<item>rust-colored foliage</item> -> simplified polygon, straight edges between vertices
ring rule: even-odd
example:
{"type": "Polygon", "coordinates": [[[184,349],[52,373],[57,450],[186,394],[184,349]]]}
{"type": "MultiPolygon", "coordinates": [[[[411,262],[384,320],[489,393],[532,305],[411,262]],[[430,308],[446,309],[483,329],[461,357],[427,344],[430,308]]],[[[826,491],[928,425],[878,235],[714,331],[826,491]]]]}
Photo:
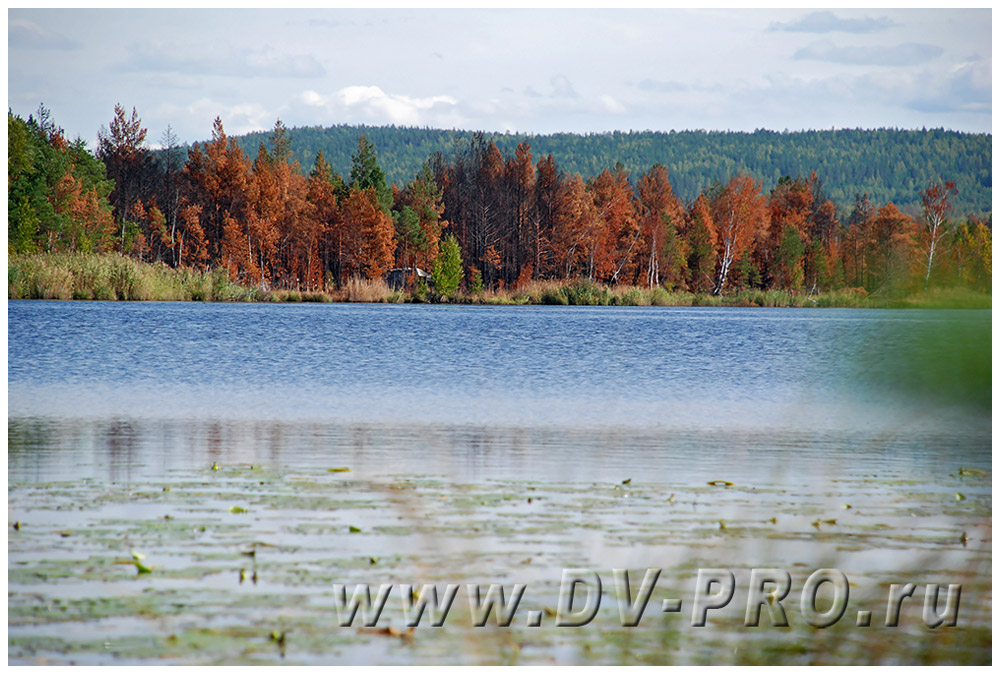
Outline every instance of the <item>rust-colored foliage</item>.
{"type": "Polygon", "coordinates": [[[783,177],[772,191],[768,199],[769,223],[766,235],[758,239],[754,252],[754,259],[759,269],[764,270],[774,284],[792,290],[801,280],[804,255],[796,255],[795,236],[803,250],[811,243],[812,223],[814,211],[814,191],[816,177],[814,172],[808,179],[783,177]]]}
{"type": "MultiPolygon", "coordinates": [[[[202,207],[200,222],[210,248],[209,255],[238,276],[244,271],[234,266],[234,261],[226,259],[224,240],[224,234],[228,241],[229,254],[233,254],[232,246],[241,246],[246,236],[244,229],[249,197],[250,166],[248,160],[235,142],[227,138],[220,118],[216,118],[213,127],[212,140],[202,148],[197,143],[190,149],[185,171],[188,182],[188,202],[202,207]],[[228,221],[230,230],[226,236],[224,229],[228,221]]],[[[246,255],[238,253],[240,259],[253,259],[249,250],[246,255]]]]}
{"type": "Polygon", "coordinates": [[[388,271],[392,264],[395,247],[393,223],[389,217],[379,206],[374,189],[358,190],[352,191],[345,202],[343,211],[344,245],[343,272],[345,280],[353,276],[363,276],[370,279],[380,278],[388,271]]]}
{"type": "MultiPolygon", "coordinates": [[[[612,284],[632,284],[716,293],[749,286],[811,292],[855,285],[871,292],[909,290],[933,280],[988,289],[991,276],[991,226],[971,219],[950,225],[947,219],[956,193],[953,182],[931,183],[923,192],[923,218],[916,222],[891,204],[878,207],[859,195],[846,228],[839,223],[836,205],[825,196],[818,175],[783,179],[765,196],[761,183],[744,174],[729,178],[682,207],[665,166],[654,165],[633,183],[622,164],[603,170],[591,180],[561,173],[551,154],[536,162],[525,142],[507,155],[480,133],[449,157],[435,153],[407,186],[386,186],[372,143],[363,138],[347,185],[320,153],[307,176],[292,156],[289,133],[279,119],[252,164],[216,118],[210,142],[191,147],[183,168],[176,137],[167,132],[162,165],[144,146],[146,133],[134,109],[129,117],[119,104],[107,131],[100,132],[99,153],[116,185],[108,201],[109,181],[91,188],[93,169],[58,168],[45,196],[58,220],[43,235],[33,234],[29,219],[21,235],[25,249],[116,249],[141,259],[199,268],[224,267],[238,283],[314,290],[355,277],[380,278],[394,265],[432,270],[445,227],[460,244],[469,289],[522,287],[531,280],[580,277],[612,284]]],[[[81,149],[53,126],[42,141],[81,162],[81,149]]],[[[24,172],[15,166],[12,180],[24,172]]]]}
{"type": "Polygon", "coordinates": [[[617,283],[634,273],[636,265],[634,254],[641,233],[636,216],[632,187],[626,170],[619,164],[613,172],[606,169],[593,181],[590,187],[594,206],[597,212],[598,226],[592,230],[592,239],[586,242],[586,248],[590,251],[589,264],[591,278],[617,283]]]}
{"type": "Polygon", "coordinates": [[[308,199],[309,183],[300,172],[297,162],[290,163],[284,127],[279,119],[272,134],[272,154],[261,144],[251,172],[250,205],[246,227],[249,249],[256,253],[255,267],[260,270],[262,280],[284,286],[301,285],[310,290],[321,287],[323,276],[319,261],[319,247],[323,231],[322,223],[317,219],[315,205],[308,199]]]}
{"type": "Polygon", "coordinates": [[[916,270],[916,227],[911,218],[902,213],[894,204],[890,203],[879,208],[872,224],[868,260],[870,280],[873,290],[878,290],[884,287],[901,286],[909,279],[916,270]]]}
{"type": "Polygon", "coordinates": [[[202,268],[209,259],[209,254],[205,234],[200,222],[200,217],[202,210],[201,205],[185,205],[178,214],[182,225],[177,233],[176,242],[179,264],[192,266],[196,268],[202,268]]]}
{"type": "MultiPolygon", "coordinates": [[[[82,181],[74,176],[71,165],[53,188],[49,198],[55,212],[62,217],[64,230],[70,250],[100,250],[105,242],[109,241],[115,226],[110,213],[104,208],[95,188],[84,189],[82,181]]],[[[59,247],[56,241],[50,241],[49,250],[53,250],[59,247]]]]}
{"type": "Polygon", "coordinates": [[[512,158],[508,159],[505,168],[505,190],[508,196],[507,204],[511,225],[504,239],[504,258],[502,262],[505,278],[511,280],[518,278],[522,267],[532,267],[537,244],[534,240],[538,234],[535,192],[536,177],[530,147],[527,143],[519,143],[512,158]]]}
{"type": "Polygon", "coordinates": [[[553,222],[549,249],[555,268],[565,279],[576,273],[594,279],[598,261],[603,255],[603,246],[605,242],[603,234],[604,224],[599,217],[593,201],[593,193],[588,190],[579,176],[575,175],[566,181],[552,212],[553,222]]]}
{"type": "Polygon", "coordinates": [[[712,216],[717,229],[718,241],[718,257],[716,281],[712,293],[718,296],[722,293],[733,262],[744,254],[755,239],[767,230],[769,216],[766,199],[761,195],[761,186],[748,175],[740,175],[732,178],[727,185],[716,193],[712,202],[712,216]]]}
{"type": "Polygon", "coordinates": [[[715,282],[716,254],[718,238],[708,199],[702,192],[691,205],[687,212],[683,234],[684,238],[687,243],[688,288],[696,292],[711,292],[715,282]]]}
{"type": "MultiPolygon", "coordinates": [[[[317,254],[324,269],[329,271],[331,276],[335,279],[339,278],[340,268],[340,257],[342,249],[342,231],[337,192],[332,169],[325,159],[323,152],[318,152],[313,169],[309,177],[307,192],[307,199],[313,208],[312,214],[315,220],[319,242],[317,254]]],[[[322,275],[321,282],[325,289],[327,280],[326,275],[322,275]]]]}
{"type": "Polygon", "coordinates": [[[546,158],[539,161],[536,166],[535,201],[533,224],[534,230],[531,265],[533,270],[534,278],[548,278],[560,276],[563,268],[556,250],[557,231],[562,225],[562,208],[566,184],[561,180],[553,157],[550,153],[546,158]]]}
{"type": "Polygon", "coordinates": [[[836,207],[832,201],[826,200],[815,209],[812,217],[805,266],[805,279],[807,287],[826,290],[843,283],[842,267],[840,262],[841,240],[841,232],[836,207]]]}
{"type": "Polygon", "coordinates": [[[664,281],[671,286],[677,285],[682,279],[683,271],[686,266],[686,247],[678,236],[678,230],[682,226],[684,215],[683,209],[670,184],[668,171],[658,163],[639,179],[637,186],[641,244],[645,261],[645,282],[651,288],[658,286],[664,281]]]}

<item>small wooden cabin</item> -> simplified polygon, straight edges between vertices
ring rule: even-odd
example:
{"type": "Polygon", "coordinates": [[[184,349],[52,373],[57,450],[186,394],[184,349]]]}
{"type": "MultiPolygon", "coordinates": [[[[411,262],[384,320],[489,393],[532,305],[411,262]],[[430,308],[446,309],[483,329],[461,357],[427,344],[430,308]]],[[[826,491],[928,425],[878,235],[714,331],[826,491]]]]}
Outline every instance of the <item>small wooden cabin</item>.
{"type": "Polygon", "coordinates": [[[386,273],[384,278],[387,284],[394,290],[413,290],[416,286],[419,279],[423,279],[429,288],[433,286],[432,274],[424,270],[414,267],[401,268],[393,269],[386,273]]]}

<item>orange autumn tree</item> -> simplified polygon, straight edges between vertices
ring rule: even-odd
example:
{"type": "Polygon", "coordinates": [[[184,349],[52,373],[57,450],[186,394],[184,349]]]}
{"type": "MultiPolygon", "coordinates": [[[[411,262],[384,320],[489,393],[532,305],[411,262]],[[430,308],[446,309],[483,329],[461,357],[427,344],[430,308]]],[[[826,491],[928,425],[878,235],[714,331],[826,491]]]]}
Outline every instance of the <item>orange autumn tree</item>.
{"type": "Polygon", "coordinates": [[[605,243],[604,226],[594,205],[592,192],[588,189],[579,175],[574,175],[562,183],[562,187],[549,215],[552,219],[552,232],[549,236],[552,261],[563,277],[568,278],[575,273],[594,279],[597,261],[602,258],[605,243]]]}
{"type": "MultiPolygon", "coordinates": [[[[54,186],[48,200],[57,216],[62,222],[63,234],[69,245],[69,250],[103,250],[113,239],[114,223],[110,210],[97,191],[97,187],[86,188],[81,180],[74,175],[72,164],[63,176],[54,186]]],[[[50,251],[55,247],[50,242],[50,251]]]]}
{"type": "Polygon", "coordinates": [[[717,229],[718,241],[718,257],[716,281],[712,291],[713,295],[721,295],[728,277],[733,262],[744,254],[755,239],[766,230],[768,223],[767,201],[761,194],[761,185],[747,175],[739,175],[732,178],[729,183],[717,190],[712,201],[712,217],[717,229]]]}
{"type": "Polygon", "coordinates": [[[307,200],[308,182],[300,172],[298,163],[291,160],[291,152],[286,130],[280,119],[276,122],[271,138],[271,152],[261,143],[251,172],[252,180],[250,184],[251,204],[247,219],[248,248],[256,253],[255,265],[260,269],[262,278],[283,287],[319,288],[324,273],[320,267],[319,250],[321,227],[312,204],[307,200]]]}
{"type": "Polygon", "coordinates": [[[539,161],[536,166],[535,199],[533,213],[532,258],[532,278],[549,278],[558,276],[562,265],[557,259],[557,230],[561,222],[561,208],[565,186],[561,179],[553,157],[550,153],[546,158],[539,161]]]}
{"type": "Polygon", "coordinates": [[[805,284],[811,289],[826,290],[843,285],[844,279],[843,267],[841,263],[840,252],[842,241],[841,230],[837,215],[837,208],[831,200],[827,199],[816,207],[811,219],[809,234],[810,243],[807,252],[805,263],[805,284]]]}
{"type": "Polygon", "coordinates": [[[904,214],[893,204],[889,203],[879,208],[872,223],[869,245],[868,266],[871,288],[875,290],[897,288],[905,286],[917,271],[917,227],[910,217],[904,214]]]}
{"type": "Polygon", "coordinates": [[[816,177],[814,172],[809,178],[804,179],[800,177],[793,180],[789,175],[780,179],[768,198],[769,222],[766,234],[760,241],[755,251],[755,258],[759,269],[764,270],[771,285],[790,290],[797,290],[804,278],[803,266],[806,249],[810,242],[809,235],[813,212],[814,188],[816,177]]]}
{"type": "Polygon", "coordinates": [[[175,231],[174,244],[177,254],[178,266],[188,265],[197,268],[204,268],[210,259],[208,243],[201,222],[202,205],[186,204],[179,211],[180,227],[175,231]]]}
{"type": "Polygon", "coordinates": [[[186,204],[202,206],[198,221],[205,235],[210,262],[226,267],[232,280],[260,281],[260,270],[255,260],[259,257],[251,247],[255,242],[249,239],[247,230],[251,203],[251,179],[249,162],[234,140],[226,137],[221,119],[217,117],[213,125],[212,140],[203,147],[196,144],[190,149],[185,171],[187,182],[186,204]]]}
{"type": "Polygon", "coordinates": [[[308,182],[304,176],[294,172],[291,179],[284,215],[279,231],[280,235],[279,254],[287,284],[303,287],[308,290],[316,290],[322,287],[324,272],[319,254],[323,231],[322,223],[318,220],[315,208],[308,199],[308,182]]]}
{"type": "Polygon", "coordinates": [[[472,166],[475,176],[470,206],[471,216],[469,231],[472,246],[469,261],[481,265],[479,269],[486,287],[492,288],[501,273],[500,264],[501,232],[503,225],[503,179],[505,167],[503,155],[492,140],[484,146],[481,142],[472,150],[472,166]]]}
{"type": "MultiPolygon", "coordinates": [[[[316,224],[316,232],[319,237],[319,256],[323,269],[328,271],[333,279],[339,279],[340,267],[340,258],[342,251],[342,231],[338,203],[338,186],[343,187],[342,181],[334,175],[333,171],[322,152],[318,151],[313,167],[308,180],[307,198],[313,209],[313,214],[316,224]]],[[[326,287],[326,276],[322,280],[324,290],[326,287]]]]}
{"type": "Polygon", "coordinates": [[[395,250],[394,225],[388,210],[392,204],[392,189],[386,184],[384,173],[378,163],[374,145],[363,135],[359,139],[357,151],[352,157],[351,181],[348,195],[341,208],[341,223],[343,252],[341,262],[341,280],[361,276],[370,279],[381,278],[392,266],[395,250]]]}
{"type": "Polygon", "coordinates": [[[343,280],[351,277],[362,276],[369,279],[380,279],[391,267],[395,250],[394,229],[392,221],[388,214],[379,206],[378,197],[373,188],[351,191],[342,209],[344,252],[342,268],[343,280]]]}
{"type": "Polygon", "coordinates": [[[629,274],[635,248],[639,240],[640,232],[636,217],[632,189],[627,170],[619,163],[612,172],[606,169],[588,186],[598,215],[599,225],[589,246],[591,278],[617,283],[629,274]]]}
{"type": "Polygon", "coordinates": [[[279,263],[277,249],[279,236],[278,227],[283,215],[285,205],[286,177],[269,153],[263,143],[259,144],[257,156],[253,163],[248,179],[247,189],[248,195],[248,207],[245,214],[243,231],[248,252],[252,257],[251,263],[260,276],[255,281],[269,284],[277,276],[279,263]]]}
{"type": "Polygon", "coordinates": [[[686,247],[677,232],[683,221],[683,209],[670,184],[668,171],[661,165],[657,164],[641,177],[637,183],[638,199],[638,215],[640,227],[640,238],[643,252],[646,284],[651,288],[658,286],[663,280],[672,287],[681,281],[686,261],[684,257],[686,247]]]}
{"type": "Polygon", "coordinates": [[[323,232],[323,227],[317,216],[317,210],[308,198],[309,181],[302,174],[298,162],[292,159],[291,144],[286,128],[279,118],[276,122],[271,138],[272,152],[270,168],[279,189],[280,207],[275,224],[276,249],[275,254],[277,269],[276,280],[286,287],[303,287],[308,290],[314,290],[322,286],[323,274],[319,256],[319,250],[323,232]]]}
{"type": "Polygon", "coordinates": [[[533,275],[532,269],[535,245],[532,239],[535,233],[533,225],[536,220],[535,210],[535,171],[529,143],[522,143],[517,144],[514,156],[508,159],[505,166],[504,185],[507,196],[508,219],[510,223],[504,243],[505,254],[503,264],[505,278],[512,281],[523,275],[529,278],[533,275]]]}

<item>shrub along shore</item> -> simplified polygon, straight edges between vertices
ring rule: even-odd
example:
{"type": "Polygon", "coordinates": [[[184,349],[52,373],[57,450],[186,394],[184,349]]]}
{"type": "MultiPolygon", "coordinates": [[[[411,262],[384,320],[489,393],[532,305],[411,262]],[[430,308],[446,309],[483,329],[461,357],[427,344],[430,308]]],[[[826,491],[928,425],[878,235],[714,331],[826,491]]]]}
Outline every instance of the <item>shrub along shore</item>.
{"type": "Polygon", "coordinates": [[[680,306],[896,308],[964,308],[987,309],[992,307],[991,295],[962,288],[938,288],[906,296],[891,297],[856,289],[817,293],[748,289],[717,296],[631,286],[608,286],[583,279],[559,281],[531,281],[517,288],[472,292],[460,290],[450,297],[442,297],[423,287],[411,291],[395,290],[381,280],[352,279],[340,288],[317,291],[274,289],[241,286],[231,281],[225,269],[202,271],[185,268],[176,269],[163,264],[144,263],[114,254],[66,254],[12,255],[8,257],[8,299],[167,301],[307,302],[430,303],[495,305],[680,306]]]}

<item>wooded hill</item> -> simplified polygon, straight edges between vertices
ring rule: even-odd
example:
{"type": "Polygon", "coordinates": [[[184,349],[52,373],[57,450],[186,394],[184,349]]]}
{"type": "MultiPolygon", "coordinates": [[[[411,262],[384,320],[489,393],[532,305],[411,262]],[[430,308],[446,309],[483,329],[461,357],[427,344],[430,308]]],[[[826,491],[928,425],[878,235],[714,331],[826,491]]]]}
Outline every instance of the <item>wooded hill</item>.
{"type": "MultiPolygon", "coordinates": [[[[992,134],[974,134],[942,130],[847,129],[837,130],[782,132],[759,130],[752,133],[711,131],[654,132],[618,132],[581,135],[568,133],[548,135],[484,133],[485,142],[493,142],[506,155],[513,154],[519,143],[528,143],[536,159],[552,154],[561,171],[588,179],[619,162],[635,177],[660,164],[668,169],[676,195],[687,203],[714,183],[744,171],[762,182],[765,192],[776,186],[781,177],[807,175],[815,171],[829,199],[843,212],[853,207],[856,194],[867,194],[874,203],[892,203],[911,216],[920,212],[920,190],[944,176],[955,181],[958,193],[954,206],[955,215],[988,214],[992,207],[991,180],[992,134]]],[[[306,170],[314,164],[317,152],[322,151],[336,173],[347,176],[360,134],[365,134],[375,146],[388,183],[402,186],[413,178],[430,155],[440,151],[446,158],[468,146],[474,132],[388,126],[337,125],[328,127],[299,127],[288,130],[292,155],[306,170]]],[[[256,156],[260,142],[269,143],[271,130],[232,137],[249,157],[256,156]]]]}

